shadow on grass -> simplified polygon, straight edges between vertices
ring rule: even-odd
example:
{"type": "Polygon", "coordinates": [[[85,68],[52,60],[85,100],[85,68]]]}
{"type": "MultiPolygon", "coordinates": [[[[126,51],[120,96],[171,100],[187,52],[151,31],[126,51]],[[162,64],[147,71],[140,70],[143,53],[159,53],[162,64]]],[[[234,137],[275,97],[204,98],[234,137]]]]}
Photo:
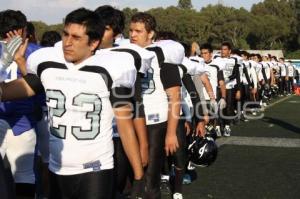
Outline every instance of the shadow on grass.
{"type": "Polygon", "coordinates": [[[295,133],[300,134],[300,129],[299,127],[292,124],[286,122],[282,120],[270,117],[264,117],[262,120],[267,123],[278,125],[281,127],[286,129],[295,133]]]}

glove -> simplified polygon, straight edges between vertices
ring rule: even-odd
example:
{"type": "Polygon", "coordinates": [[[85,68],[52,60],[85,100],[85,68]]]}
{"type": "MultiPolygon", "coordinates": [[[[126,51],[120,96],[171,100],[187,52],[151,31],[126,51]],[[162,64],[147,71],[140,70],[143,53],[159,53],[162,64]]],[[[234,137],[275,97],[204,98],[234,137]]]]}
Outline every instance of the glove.
{"type": "Polygon", "coordinates": [[[212,99],[211,101],[210,99],[210,109],[213,113],[217,113],[218,109],[218,102],[217,104],[216,100],[212,99]]]}
{"type": "Polygon", "coordinates": [[[2,50],[1,55],[0,62],[2,66],[1,70],[5,69],[13,62],[15,54],[18,48],[19,48],[22,43],[22,38],[19,36],[14,36],[9,42],[5,44],[3,42],[2,46],[2,50]]]}
{"type": "Polygon", "coordinates": [[[226,108],[227,105],[225,99],[223,98],[221,98],[218,103],[218,107],[222,110],[222,109],[226,108]]]}

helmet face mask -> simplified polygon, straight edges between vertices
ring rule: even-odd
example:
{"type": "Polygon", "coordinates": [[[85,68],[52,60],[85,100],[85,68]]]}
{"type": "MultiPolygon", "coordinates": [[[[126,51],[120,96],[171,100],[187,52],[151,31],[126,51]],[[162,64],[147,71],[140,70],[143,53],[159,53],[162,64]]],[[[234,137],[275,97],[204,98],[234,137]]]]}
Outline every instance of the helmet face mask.
{"type": "Polygon", "coordinates": [[[217,145],[213,139],[209,137],[201,138],[197,136],[191,136],[191,141],[188,147],[189,158],[193,165],[201,167],[206,167],[210,165],[216,160],[218,151],[217,145]]]}

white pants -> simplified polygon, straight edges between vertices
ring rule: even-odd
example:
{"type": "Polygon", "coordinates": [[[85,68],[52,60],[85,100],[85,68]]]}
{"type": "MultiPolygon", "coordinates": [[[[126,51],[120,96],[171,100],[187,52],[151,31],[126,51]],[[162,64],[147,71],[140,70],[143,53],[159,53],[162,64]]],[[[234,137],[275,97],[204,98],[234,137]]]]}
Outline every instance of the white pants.
{"type": "Polygon", "coordinates": [[[25,132],[18,136],[14,136],[12,130],[7,122],[3,120],[0,120],[0,152],[3,158],[6,155],[11,167],[12,174],[14,178],[15,183],[24,183],[35,184],[34,165],[34,161],[36,141],[36,133],[34,129],[25,132]]]}

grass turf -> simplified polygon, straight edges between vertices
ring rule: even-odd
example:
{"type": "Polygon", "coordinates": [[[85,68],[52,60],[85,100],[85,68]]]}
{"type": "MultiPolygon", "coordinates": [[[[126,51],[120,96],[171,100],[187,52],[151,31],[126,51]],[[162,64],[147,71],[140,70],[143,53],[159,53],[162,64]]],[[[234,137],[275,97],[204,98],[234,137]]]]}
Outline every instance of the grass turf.
{"type": "Polygon", "coordinates": [[[299,198],[300,194],[300,148],[283,148],[265,147],[239,146],[227,145],[220,148],[218,157],[216,161],[212,166],[205,168],[197,168],[198,179],[190,185],[184,185],[184,198],[189,199],[215,198],[226,199],[243,199],[293,199],[299,198]]]}

